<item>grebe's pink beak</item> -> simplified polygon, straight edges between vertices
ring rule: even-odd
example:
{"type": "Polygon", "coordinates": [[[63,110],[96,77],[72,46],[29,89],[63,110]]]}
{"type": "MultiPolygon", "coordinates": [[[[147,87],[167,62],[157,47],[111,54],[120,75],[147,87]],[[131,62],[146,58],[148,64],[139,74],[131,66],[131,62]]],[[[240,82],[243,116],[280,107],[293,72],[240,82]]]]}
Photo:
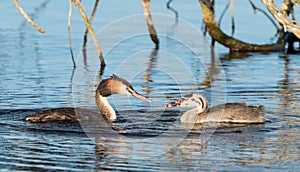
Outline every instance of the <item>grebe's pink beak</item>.
{"type": "Polygon", "coordinates": [[[147,102],[151,102],[149,99],[141,95],[136,92],[132,92],[131,94],[132,96],[137,98],[143,101],[147,102]]]}
{"type": "Polygon", "coordinates": [[[177,101],[171,102],[167,104],[166,105],[167,109],[168,108],[176,106],[180,106],[182,102],[182,99],[178,99],[177,101]]]}

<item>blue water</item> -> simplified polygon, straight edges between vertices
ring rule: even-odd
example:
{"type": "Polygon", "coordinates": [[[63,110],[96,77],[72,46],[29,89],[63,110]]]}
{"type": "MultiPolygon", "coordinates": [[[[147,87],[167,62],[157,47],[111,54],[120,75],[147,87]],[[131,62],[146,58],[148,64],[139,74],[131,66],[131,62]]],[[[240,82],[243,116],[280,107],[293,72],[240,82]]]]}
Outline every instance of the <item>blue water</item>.
{"type": "MultiPolygon", "coordinates": [[[[224,47],[217,45],[215,50],[217,54],[213,60],[209,43],[199,30],[202,26],[201,11],[198,1],[180,2],[174,1],[172,5],[179,11],[180,20],[176,26],[173,13],[165,8],[165,2],[151,1],[154,23],[159,34],[160,42],[160,49],[156,50],[148,35],[142,12],[141,2],[117,1],[101,1],[93,23],[107,64],[101,79],[109,77],[114,73],[130,81],[137,91],[151,99],[152,103],[145,103],[135,99],[120,95],[114,95],[108,99],[118,113],[118,121],[110,126],[105,123],[87,124],[60,123],[32,124],[22,121],[26,116],[45,109],[57,107],[79,107],[95,109],[94,91],[100,79],[98,75],[99,63],[95,49],[91,41],[87,44],[86,59],[82,51],[83,36],[85,28],[77,9],[73,5],[72,26],[72,39],[77,68],[73,70],[67,35],[67,23],[68,1],[19,2],[29,14],[47,33],[40,34],[24,21],[12,2],[6,1],[0,2],[1,9],[0,78],[1,82],[0,103],[0,169],[18,171],[82,171],[111,170],[164,171],[244,170],[276,170],[295,171],[300,170],[299,160],[300,140],[299,92],[300,64],[299,55],[286,55],[282,53],[243,53],[229,54],[224,47]],[[164,105],[186,93],[197,92],[205,95],[209,100],[211,105],[227,102],[247,102],[248,104],[265,106],[267,123],[259,125],[230,125],[210,126],[196,125],[194,129],[178,122],[181,112],[179,108],[165,109],[164,105]]],[[[240,39],[258,43],[270,43],[275,33],[271,24],[266,22],[260,13],[255,15],[247,3],[235,2],[235,10],[237,29],[235,35],[240,39]],[[248,22],[258,22],[255,26],[245,22],[245,16],[248,22]]],[[[230,13],[226,14],[222,26],[230,34],[230,13]]],[[[93,2],[83,2],[89,14],[92,9],[93,2]]],[[[223,9],[226,2],[218,2],[217,9],[223,9]]]]}

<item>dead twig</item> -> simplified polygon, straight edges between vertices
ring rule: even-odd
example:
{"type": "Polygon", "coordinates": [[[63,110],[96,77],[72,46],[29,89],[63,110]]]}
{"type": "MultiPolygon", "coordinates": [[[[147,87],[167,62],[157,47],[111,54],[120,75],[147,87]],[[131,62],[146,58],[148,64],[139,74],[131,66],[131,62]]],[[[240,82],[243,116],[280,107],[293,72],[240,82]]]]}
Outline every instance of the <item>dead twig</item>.
{"type": "Polygon", "coordinates": [[[231,9],[231,15],[232,29],[232,34],[230,35],[233,35],[235,30],[234,14],[234,4],[233,0],[229,0],[230,5],[231,9]]]}
{"type": "Polygon", "coordinates": [[[35,23],[32,21],[32,20],[26,13],[22,8],[19,3],[18,0],[13,0],[16,6],[16,7],[20,12],[28,23],[30,24],[36,29],[40,32],[42,33],[46,33],[44,30],[35,23]]]}
{"type": "Polygon", "coordinates": [[[229,1],[224,8],[220,16],[218,23],[219,26],[221,26],[221,23],[224,16],[229,7],[229,1]]]}
{"type": "Polygon", "coordinates": [[[91,36],[93,41],[99,58],[101,63],[101,66],[105,66],[105,63],[102,52],[99,45],[96,35],[91,25],[89,20],[83,7],[80,1],[78,0],[72,0],[72,1],[76,6],[80,12],[82,16],[82,18],[91,36]]]}
{"type": "Polygon", "coordinates": [[[277,30],[277,32],[280,32],[280,29],[273,19],[272,19],[270,15],[268,15],[268,13],[262,9],[257,7],[256,6],[253,2],[252,0],[249,0],[249,2],[252,7],[254,11],[255,14],[257,10],[258,11],[259,11],[265,15],[271,22],[275,27],[277,30]]]}
{"type": "Polygon", "coordinates": [[[285,43],[284,41],[280,41],[276,43],[272,44],[266,44],[262,45],[252,44],[247,43],[234,38],[227,35],[221,30],[216,21],[212,9],[210,8],[210,4],[205,0],[199,0],[202,11],[203,21],[205,22],[207,30],[211,37],[219,43],[230,49],[230,51],[247,52],[260,52],[277,51],[281,51],[284,47],[285,43]]]}
{"type": "Polygon", "coordinates": [[[151,15],[150,8],[150,0],[142,0],[143,8],[146,21],[148,28],[149,33],[152,40],[155,44],[157,49],[159,48],[159,39],[158,39],[156,31],[154,27],[151,15]]]}
{"type": "Polygon", "coordinates": [[[167,9],[172,10],[170,11],[174,12],[175,16],[176,24],[178,20],[178,15],[179,17],[178,12],[179,11],[175,10],[173,7],[172,8],[170,4],[171,4],[173,0],[169,0],[166,5],[167,9]]]}
{"type": "MultiPolygon", "coordinates": [[[[96,13],[98,4],[99,4],[99,0],[96,0],[94,6],[92,13],[89,20],[90,22],[91,24],[93,20],[96,13]]],[[[88,31],[88,28],[86,28],[83,40],[84,40],[83,44],[83,48],[87,47],[86,46],[87,40],[88,31]]]]}
{"type": "Polygon", "coordinates": [[[72,12],[72,1],[70,0],[69,2],[69,6],[68,21],[68,32],[69,46],[72,60],[74,68],[76,67],[76,64],[74,58],[72,47],[72,43],[70,29],[71,21],[70,23],[72,12]]]}
{"type": "Polygon", "coordinates": [[[232,11],[231,14],[232,31],[231,35],[233,35],[235,30],[234,14],[234,7],[233,0],[229,0],[227,4],[221,14],[219,20],[218,25],[221,26],[221,23],[224,16],[230,5],[232,11]]]}
{"type": "Polygon", "coordinates": [[[261,1],[266,7],[273,16],[283,27],[285,31],[288,29],[292,32],[299,38],[300,38],[300,26],[296,25],[294,22],[294,21],[289,20],[288,16],[286,15],[276,7],[273,0],[261,0],[261,1]]]}

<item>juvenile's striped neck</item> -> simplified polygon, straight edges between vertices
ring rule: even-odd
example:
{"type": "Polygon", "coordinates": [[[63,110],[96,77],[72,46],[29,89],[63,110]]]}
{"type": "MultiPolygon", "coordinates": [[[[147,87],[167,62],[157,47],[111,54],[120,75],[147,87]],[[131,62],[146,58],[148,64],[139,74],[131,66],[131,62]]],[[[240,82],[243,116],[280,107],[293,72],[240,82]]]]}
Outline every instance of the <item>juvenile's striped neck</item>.
{"type": "Polygon", "coordinates": [[[201,95],[197,95],[199,96],[198,99],[200,103],[199,104],[198,110],[198,114],[205,112],[208,108],[208,103],[207,99],[203,96],[201,95]]]}
{"type": "Polygon", "coordinates": [[[207,111],[208,107],[208,102],[206,98],[205,97],[201,95],[191,94],[192,95],[188,95],[185,97],[183,97],[187,99],[186,102],[192,104],[190,105],[194,105],[194,108],[185,112],[180,118],[180,121],[184,123],[195,123],[198,119],[200,115],[198,114],[201,114],[207,111]]]}

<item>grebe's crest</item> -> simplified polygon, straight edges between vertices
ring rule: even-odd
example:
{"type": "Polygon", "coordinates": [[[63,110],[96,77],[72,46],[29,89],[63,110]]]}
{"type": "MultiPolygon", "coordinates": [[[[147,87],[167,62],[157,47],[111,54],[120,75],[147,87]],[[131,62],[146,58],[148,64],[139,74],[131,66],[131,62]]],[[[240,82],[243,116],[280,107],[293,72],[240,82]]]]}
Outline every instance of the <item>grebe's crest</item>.
{"type": "Polygon", "coordinates": [[[111,95],[112,94],[123,94],[130,95],[131,92],[135,92],[131,84],[126,80],[117,76],[118,75],[113,74],[110,78],[105,79],[101,81],[98,87],[97,91],[99,91],[101,95],[105,96],[106,97],[111,95]]]}
{"type": "Polygon", "coordinates": [[[136,92],[131,84],[126,80],[117,76],[118,75],[113,74],[110,78],[102,80],[99,85],[97,89],[97,92],[101,95],[105,97],[109,96],[113,94],[119,94],[130,95],[134,97],[138,98],[146,102],[150,102],[150,100],[136,92]]]}
{"type": "Polygon", "coordinates": [[[133,89],[132,85],[130,84],[132,83],[130,83],[126,80],[117,76],[118,75],[113,74],[110,78],[110,79],[121,82],[123,84],[127,86],[128,87],[132,88],[133,89]]]}

